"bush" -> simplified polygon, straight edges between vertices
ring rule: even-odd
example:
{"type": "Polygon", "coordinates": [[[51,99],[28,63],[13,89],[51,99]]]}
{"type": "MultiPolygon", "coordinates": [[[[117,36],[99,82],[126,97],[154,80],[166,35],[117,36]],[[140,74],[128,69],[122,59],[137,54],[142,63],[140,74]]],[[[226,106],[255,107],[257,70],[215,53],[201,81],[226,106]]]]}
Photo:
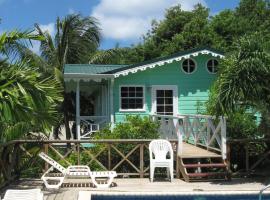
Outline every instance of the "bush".
{"type": "Polygon", "coordinates": [[[132,117],[131,115],[126,117],[126,121],[119,123],[117,123],[112,131],[108,127],[102,130],[98,133],[95,135],[95,139],[154,139],[159,137],[158,130],[160,125],[156,122],[150,121],[152,120],[148,117],[140,117],[139,115],[133,116],[132,117]]]}

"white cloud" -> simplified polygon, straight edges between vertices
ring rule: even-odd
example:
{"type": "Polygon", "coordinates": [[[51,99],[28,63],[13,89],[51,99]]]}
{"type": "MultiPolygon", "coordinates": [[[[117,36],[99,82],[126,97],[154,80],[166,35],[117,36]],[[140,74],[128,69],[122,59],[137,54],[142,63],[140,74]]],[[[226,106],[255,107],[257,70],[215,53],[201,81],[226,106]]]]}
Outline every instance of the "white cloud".
{"type": "MultiPolygon", "coordinates": [[[[55,27],[55,23],[51,22],[53,23],[45,24],[41,24],[39,25],[41,29],[43,32],[48,31],[49,34],[53,37],[54,37],[56,31],[55,27]]],[[[40,42],[38,41],[30,41],[32,42],[32,46],[30,46],[30,49],[34,52],[38,54],[40,53],[39,50],[40,46],[40,42]]]]}
{"type": "Polygon", "coordinates": [[[40,46],[40,42],[38,41],[31,41],[32,45],[33,46],[29,46],[29,49],[35,53],[38,54],[41,52],[39,50],[40,46]]]}
{"type": "Polygon", "coordinates": [[[101,0],[99,4],[94,8],[91,15],[95,17],[100,21],[103,35],[106,38],[114,39],[131,40],[135,40],[147,32],[150,28],[151,24],[151,20],[155,19],[159,20],[163,18],[165,9],[170,7],[174,5],[181,4],[182,10],[192,10],[195,4],[200,3],[206,6],[205,0],[127,0],[101,0]]]}
{"type": "Polygon", "coordinates": [[[76,11],[72,8],[69,8],[68,10],[68,14],[74,14],[75,12],[76,11]]]}
{"type": "Polygon", "coordinates": [[[54,36],[55,32],[55,23],[48,23],[50,24],[41,25],[43,24],[39,25],[41,29],[43,32],[48,31],[48,33],[52,36],[54,36]]]}

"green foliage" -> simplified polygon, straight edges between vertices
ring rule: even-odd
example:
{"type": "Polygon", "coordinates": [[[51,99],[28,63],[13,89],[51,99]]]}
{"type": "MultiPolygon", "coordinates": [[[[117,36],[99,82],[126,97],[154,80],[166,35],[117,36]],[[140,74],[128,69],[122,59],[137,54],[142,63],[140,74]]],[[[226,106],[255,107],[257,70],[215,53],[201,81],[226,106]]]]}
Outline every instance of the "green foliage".
{"type": "Polygon", "coordinates": [[[213,87],[210,99],[210,104],[213,108],[210,110],[215,110],[216,113],[228,113],[233,112],[236,108],[244,106],[250,106],[259,108],[263,105],[269,108],[270,92],[269,88],[270,72],[270,57],[269,44],[260,33],[256,33],[249,36],[244,36],[239,39],[238,42],[234,44],[234,52],[226,57],[220,64],[219,76],[213,87]]]}
{"type": "Polygon", "coordinates": [[[227,129],[228,137],[231,138],[237,139],[242,138],[251,138],[253,139],[262,137],[262,135],[258,130],[258,125],[257,127],[255,116],[254,118],[255,113],[248,113],[247,110],[243,110],[243,109],[228,115],[227,125],[227,129]]]}
{"type": "Polygon", "coordinates": [[[29,40],[32,39],[42,39],[39,36],[33,35],[29,32],[21,32],[15,31],[8,33],[3,33],[0,37],[0,48],[2,55],[3,61],[0,62],[0,141],[4,142],[9,140],[21,138],[30,132],[36,132],[48,130],[58,117],[56,110],[57,105],[62,99],[60,95],[62,88],[56,80],[50,77],[44,78],[32,64],[28,61],[17,59],[17,61],[9,64],[8,59],[11,52],[13,53],[18,51],[17,46],[21,48],[23,44],[26,45],[25,39],[29,40]]]}
{"type": "Polygon", "coordinates": [[[164,19],[159,21],[153,20],[151,29],[148,32],[143,38],[144,39],[142,43],[135,45],[130,48],[118,48],[119,51],[125,52],[115,60],[111,60],[113,64],[117,63],[128,64],[151,59],[162,56],[170,55],[179,51],[193,48],[201,46],[210,46],[226,52],[231,52],[233,43],[238,41],[239,38],[245,34],[251,34],[255,32],[260,32],[267,37],[270,35],[270,3],[266,0],[241,0],[238,7],[234,10],[225,10],[211,17],[208,9],[199,4],[195,6],[193,10],[187,11],[182,10],[180,5],[174,6],[166,10],[164,19]]]}
{"type": "Polygon", "coordinates": [[[156,122],[150,121],[152,120],[148,117],[142,117],[138,115],[134,116],[130,115],[126,117],[126,121],[119,123],[117,123],[112,131],[108,128],[101,130],[101,132],[97,134],[96,133],[95,139],[148,139],[154,139],[159,137],[158,132],[159,124],[156,122]]]}

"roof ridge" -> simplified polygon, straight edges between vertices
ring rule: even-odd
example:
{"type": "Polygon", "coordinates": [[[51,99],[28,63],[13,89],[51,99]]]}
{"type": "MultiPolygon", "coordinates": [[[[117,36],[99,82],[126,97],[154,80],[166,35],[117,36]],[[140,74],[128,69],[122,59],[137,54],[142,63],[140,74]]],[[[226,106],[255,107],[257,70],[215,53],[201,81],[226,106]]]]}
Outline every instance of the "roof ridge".
{"type": "Polygon", "coordinates": [[[148,60],[143,61],[138,63],[127,65],[127,66],[120,69],[116,69],[109,71],[105,72],[107,75],[107,73],[111,73],[111,74],[119,72],[130,69],[141,66],[157,62],[164,60],[171,59],[176,57],[185,55],[200,51],[206,50],[207,51],[211,51],[221,55],[224,55],[224,52],[221,51],[207,46],[200,46],[202,47],[198,47],[187,50],[180,51],[170,55],[166,56],[162,56],[158,57],[148,60]]]}

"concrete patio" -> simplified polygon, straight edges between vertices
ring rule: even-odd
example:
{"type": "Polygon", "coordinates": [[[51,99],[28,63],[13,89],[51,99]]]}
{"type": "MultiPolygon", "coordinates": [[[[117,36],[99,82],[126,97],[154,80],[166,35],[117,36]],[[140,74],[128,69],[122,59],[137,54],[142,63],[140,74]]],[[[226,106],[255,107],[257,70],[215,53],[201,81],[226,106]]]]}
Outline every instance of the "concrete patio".
{"type": "Polygon", "coordinates": [[[140,179],[134,178],[116,179],[114,181],[117,186],[106,189],[97,189],[89,186],[88,180],[83,181],[79,179],[73,180],[71,182],[76,182],[85,183],[85,187],[64,187],[58,190],[46,190],[43,186],[41,181],[36,179],[32,180],[26,179],[15,182],[11,184],[0,192],[2,197],[6,189],[12,189],[41,188],[44,193],[45,200],[77,200],[78,198],[79,191],[87,191],[86,196],[92,193],[120,193],[126,194],[133,193],[155,193],[162,194],[173,193],[171,194],[179,193],[202,192],[241,192],[246,193],[253,192],[257,193],[264,186],[270,182],[270,177],[264,178],[254,179],[234,179],[231,181],[200,182],[194,182],[188,183],[183,181],[179,179],[175,179],[171,182],[164,180],[158,180],[152,183],[149,182],[149,179],[140,179]]]}

